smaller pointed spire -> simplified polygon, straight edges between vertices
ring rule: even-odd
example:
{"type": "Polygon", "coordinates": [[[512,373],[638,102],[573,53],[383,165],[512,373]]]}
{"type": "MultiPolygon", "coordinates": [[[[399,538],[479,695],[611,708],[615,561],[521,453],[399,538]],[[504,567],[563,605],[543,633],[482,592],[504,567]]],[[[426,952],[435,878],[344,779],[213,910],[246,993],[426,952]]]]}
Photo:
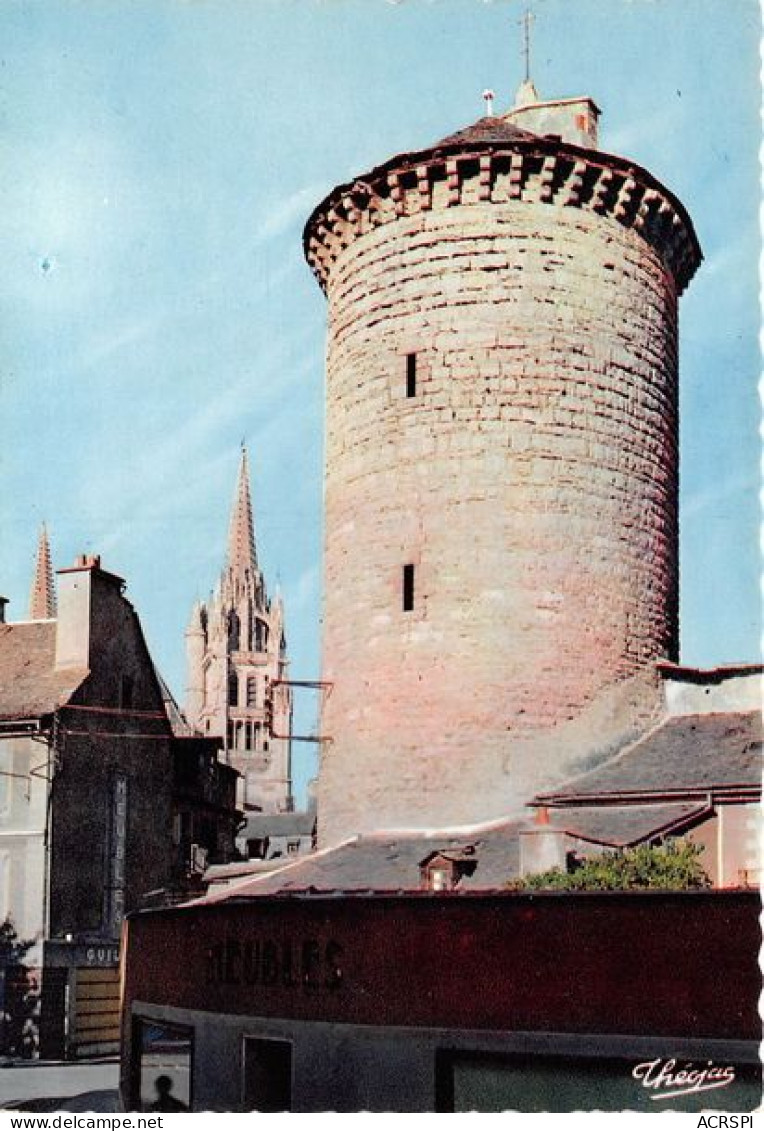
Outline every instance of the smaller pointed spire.
{"type": "Polygon", "coordinates": [[[257,571],[257,561],[250,489],[248,457],[246,446],[242,440],[241,457],[229,529],[227,565],[235,574],[249,569],[253,577],[257,571]]]}
{"type": "Polygon", "coordinates": [[[56,603],[51,555],[46,525],[43,523],[40,530],[37,549],[34,577],[30,593],[29,612],[30,618],[34,620],[55,618],[56,614],[56,603]]]}

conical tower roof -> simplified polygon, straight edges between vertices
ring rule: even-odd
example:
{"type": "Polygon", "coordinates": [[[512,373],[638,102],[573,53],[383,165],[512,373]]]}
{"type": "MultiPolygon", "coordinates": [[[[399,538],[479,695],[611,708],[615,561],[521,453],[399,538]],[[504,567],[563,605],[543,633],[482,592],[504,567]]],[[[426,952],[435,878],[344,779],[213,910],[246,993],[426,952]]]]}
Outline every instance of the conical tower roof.
{"type": "Polygon", "coordinates": [[[249,569],[252,576],[258,571],[249,477],[248,455],[246,447],[242,444],[241,457],[229,528],[227,567],[237,575],[249,569]]]}
{"type": "Polygon", "coordinates": [[[502,117],[490,115],[482,117],[470,125],[446,137],[430,148],[436,152],[442,149],[456,148],[474,143],[509,144],[520,141],[535,141],[538,135],[523,129],[502,117]]]}
{"type": "Polygon", "coordinates": [[[34,576],[30,593],[29,610],[29,615],[32,620],[49,619],[56,617],[56,605],[53,573],[49,542],[46,527],[43,522],[39,533],[34,576]]]}

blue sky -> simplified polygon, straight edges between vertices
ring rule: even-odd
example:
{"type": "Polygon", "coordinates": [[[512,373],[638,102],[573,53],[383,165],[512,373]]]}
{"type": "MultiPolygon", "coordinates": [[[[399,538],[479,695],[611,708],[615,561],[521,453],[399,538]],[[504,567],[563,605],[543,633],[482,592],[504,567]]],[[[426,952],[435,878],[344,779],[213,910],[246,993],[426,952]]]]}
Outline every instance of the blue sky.
{"type": "MultiPolygon", "coordinates": [[[[301,226],[328,189],[398,152],[426,145],[481,116],[483,88],[495,89],[497,113],[509,107],[523,71],[517,0],[5,0],[0,7],[0,303],[0,519],[0,591],[11,598],[10,618],[25,618],[38,526],[47,520],[56,566],[66,566],[82,551],[100,553],[104,566],[126,578],[154,656],[180,699],[184,688],[183,630],[194,598],[207,595],[221,567],[240,440],[250,447],[259,552],[271,588],[281,579],[294,678],[317,678],[319,668],[322,422],[325,301],[302,258],[301,226]]],[[[758,269],[759,9],[751,0],[535,0],[532,75],[543,97],[590,94],[601,107],[600,145],[643,164],[680,197],[693,217],[706,260],[681,303],[681,467],[682,659],[700,666],[758,658],[758,269]]],[[[298,745],[294,763],[300,792],[313,768],[313,749],[298,745]]],[[[307,704],[298,718],[302,730],[311,723],[307,704]]]]}

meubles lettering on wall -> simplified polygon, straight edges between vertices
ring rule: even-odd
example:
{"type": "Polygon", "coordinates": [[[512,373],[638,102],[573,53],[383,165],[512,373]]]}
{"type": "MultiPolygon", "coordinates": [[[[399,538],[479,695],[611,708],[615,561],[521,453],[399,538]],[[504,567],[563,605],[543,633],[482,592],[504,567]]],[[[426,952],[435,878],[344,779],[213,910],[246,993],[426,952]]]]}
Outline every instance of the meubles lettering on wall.
{"type": "Polygon", "coordinates": [[[246,939],[227,937],[224,941],[211,946],[206,953],[207,985],[245,985],[274,986],[299,989],[312,994],[322,990],[338,990],[343,983],[341,963],[343,948],[335,941],[322,942],[315,939],[294,940],[246,939]]]}

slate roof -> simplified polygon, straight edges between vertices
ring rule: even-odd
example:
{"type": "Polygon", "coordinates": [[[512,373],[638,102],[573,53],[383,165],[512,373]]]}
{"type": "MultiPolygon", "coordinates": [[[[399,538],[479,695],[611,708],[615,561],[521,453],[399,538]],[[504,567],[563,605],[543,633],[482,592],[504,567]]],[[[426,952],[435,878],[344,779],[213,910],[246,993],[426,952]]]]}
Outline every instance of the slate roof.
{"type": "MultiPolygon", "coordinates": [[[[497,890],[519,874],[519,831],[530,826],[531,821],[516,819],[473,828],[468,831],[446,830],[419,834],[389,832],[358,837],[335,848],[304,856],[277,869],[265,871],[243,866],[208,871],[208,880],[232,880],[228,888],[210,893],[204,902],[276,894],[366,891],[395,892],[421,888],[420,865],[435,853],[476,862],[475,872],[459,881],[459,891],[497,890]],[[475,848],[466,856],[464,848],[475,848]]],[[[653,805],[631,805],[603,808],[579,807],[552,812],[552,826],[564,830],[574,837],[608,847],[624,847],[685,826],[708,812],[706,804],[678,803],[653,805]]]]}
{"type": "Polygon", "coordinates": [[[209,885],[227,883],[251,877],[257,874],[262,874],[284,866],[285,862],[285,857],[276,857],[269,859],[253,859],[230,862],[226,864],[208,865],[204,873],[204,882],[209,885]]]}
{"type": "MultiPolygon", "coordinates": [[[[179,706],[171,690],[156,665],[152,665],[155,677],[159,686],[163,701],[166,714],[174,737],[179,738],[192,738],[197,737],[192,726],[188,723],[179,706]]],[[[219,741],[222,746],[222,740],[219,741]]]]}
{"type": "Polygon", "coordinates": [[[678,831],[709,813],[708,805],[705,801],[646,805],[629,805],[583,806],[552,810],[550,814],[552,827],[564,828],[569,835],[586,841],[611,847],[625,847],[635,845],[657,835],[666,835],[674,830],[678,831]]]}
{"type": "Polygon", "coordinates": [[[55,650],[56,622],[53,620],[0,624],[0,720],[30,720],[51,713],[60,705],[66,702],[89,674],[87,669],[55,669],[55,650]]]}
{"type": "Polygon", "coordinates": [[[483,882],[475,886],[474,877],[464,877],[464,888],[499,887],[516,871],[519,851],[516,833],[519,822],[507,822],[477,837],[443,833],[419,834],[390,832],[359,837],[333,848],[302,857],[273,873],[239,883],[205,897],[204,902],[216,902],[226,899],[280,893],[343,891],[386,891],[417,890],[420,886],[419,864],[433,850],[461,849],[465,844],[473,844],[480,859],[479,869],[483,882]]]}
{"type": "Polygon", "coordinates": [[[280,837],[312,836],[316,823],[316,812],[297,811],[281,813],[254,813],[246,815],[246,824],[237,834],[237,839],[260,839],[280,837]]]}
{"type": "MultiPolygon", "coordinates": [[[[539,795],[533,804],[548,804],[551,826],[576,839],[607,847],[628,847],[671,832],[680,832],[709,816],[712,798],[760,790],[761,713],[747,712],[669,717],[603,765],[568,782],[553,794],[539,795]]],[[[531,819],[509,819],[467,828],[420,832],[408,830],[384,832],[355,838],[336,847],[299,858],[265,874],[241,876],[225,889],[209,893],[204,902],[282,894],[313,894],[368,891],[389,892],[417,890],[421,887],[420,864],[435,852],[459,857],[468,849],[477,866],[471,875],[462,877],[457,890],[487,891],[500,889],[519,873],[520,831],[531,826],[531,819]]]]}
{"type": "Polygon", "coordinates": [[[699,797],[711,793],[717,796],[741,788],[746,791],[760,792],[761,777],[762,720],[760,711],[678,716],[670,717],[642,738],[596,769],[572,779],[552,792],[538,795],[537,801],[554,805],[571,804],[603,798],[674,797],[699,797]]]}

